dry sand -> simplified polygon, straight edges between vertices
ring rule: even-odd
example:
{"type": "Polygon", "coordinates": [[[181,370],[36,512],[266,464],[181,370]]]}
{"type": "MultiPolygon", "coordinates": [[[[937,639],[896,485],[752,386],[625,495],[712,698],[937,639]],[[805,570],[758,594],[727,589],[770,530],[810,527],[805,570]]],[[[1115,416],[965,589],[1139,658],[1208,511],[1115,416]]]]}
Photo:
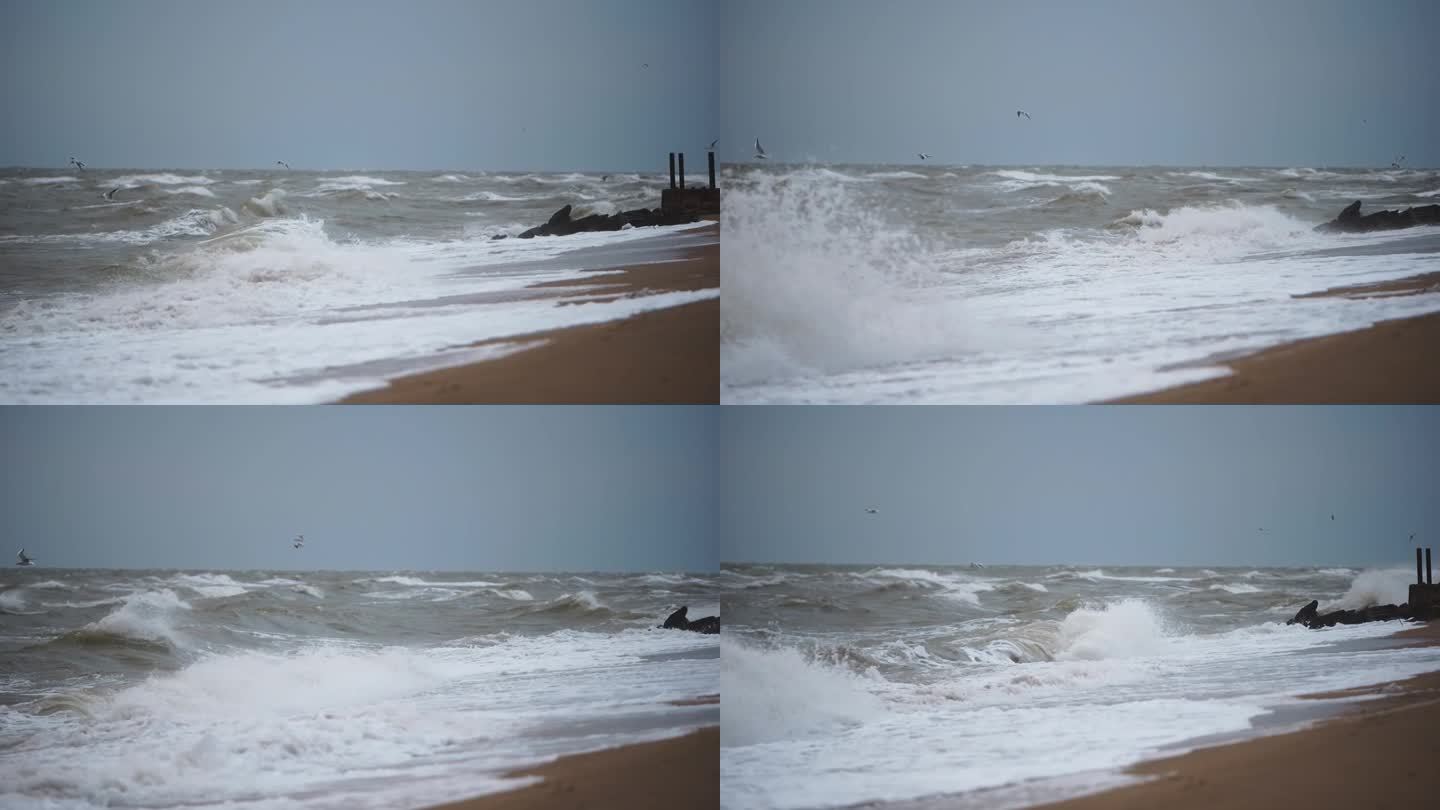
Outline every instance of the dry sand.
{"type": "Polygon", "coordinates": [[[509,774],[513,776],[541,776],[542,782],[523,788],[439,806],[433,810],[635,810],[677,810],[681,808],[719,808],[719,729],[713,726],[676,738],[609,749],[561,758],[547,764],[509,774]]]}
{"type": "MultiPolygon", "coordinates": [[[[1440,760],[1440,673],[1429,673],[1395,684],[1306,697],[1325,698],[1380,695],[1356,705],[1351,711],[1301,731],[1258,738],[1143,763],[1129,771],[1150,781],[1044,806],[1056,810],[1137,810],[1161,807],[1182,810],[1205,808],[1415,808],[1435,806],[1440,790],[1433,782],[1435,763],[1440,760]]],[[[1440,640],[1440,623],[1402,631],[1396,636],[1433,644],[1440,640]]]]}
{"type": "MultiPolygon", "coordinates": [[[[713,404],[719,400],[719,298],[639,314],[627,319],[483,342],[474,345],[537,342],[534,347],[492,360],[397,378],[381,389],[359,393],[342,401],[348,404],[632,404],[636,403],[713,404]]],[[[537,290],[571,286],[602,287],[594,292],[618,297],[715,288],[719,286],[719,245],[709,245],[691,251],[683,261],[643,265],[591,275],[581,279],[533,285],[537,290]]]]}
{"type": "MultiPolygon", "coordinates": [[[[1234,374],[1169,389],[1115,400],[1113,404],[1183,404],[1440,403],[1440,312],[1427,315],[1381,322],[1360,330],[1293,342],[1225,362],[1234,374]]],[[[1302,295],[1296,298],[1327,297],[1357,298],[1419,294],[1435,291],[1440,284],[1440,273],[1432,273],[1397,281],[1334,289],[1302,295]]]]}

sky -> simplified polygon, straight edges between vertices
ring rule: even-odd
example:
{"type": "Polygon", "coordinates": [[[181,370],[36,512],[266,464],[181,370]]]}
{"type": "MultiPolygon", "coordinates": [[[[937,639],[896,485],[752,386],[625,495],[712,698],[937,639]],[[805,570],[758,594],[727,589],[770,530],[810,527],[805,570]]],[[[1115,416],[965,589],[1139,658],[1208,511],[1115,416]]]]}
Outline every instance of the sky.
{"type": "Polygon", "coordinates": [[[868,564],[1021,564],[1259,566],[1413,565],[1415,539],[1440,548],[1440,408],[1379,406],[807,407],[723,407],[721,411],[721,562],[868,564]]]}
{"type": "Polygon", "coordinates": [[[0,537],[28,550],[40,565],[105,568],[571,571],[714,571],[717,564],[714,508],[716,415],[713,408],[623,406],[547,407],[11,407],[0,409],[0,537]],[[293,550],[290,539],[300,532],[307,538],[304,550],[293,550]]]}
{"type": "Polygon", "coordinates": [[[999,4],[986,0],[727,0],[721,18],[722,161],[749,161],[756,136],[775,162],[917,163],[916,152],[931,152],[934,163],[1003,165],[1381,166],[1404,154],[1408,167],[1440,167],[1440,46],[1440,4],[1430,0],[1208,0],[1016,0],[999,4]]]}
{"type": "Polygon", "coordinates": [[[665,170],[668,151],[700,152],[718,134],[716,0],[246,0],[0,0],[0,166],[65,167],[71,154],[95,168],[262,168],[283,159],[296,169],[404,169],[665,170]]]}

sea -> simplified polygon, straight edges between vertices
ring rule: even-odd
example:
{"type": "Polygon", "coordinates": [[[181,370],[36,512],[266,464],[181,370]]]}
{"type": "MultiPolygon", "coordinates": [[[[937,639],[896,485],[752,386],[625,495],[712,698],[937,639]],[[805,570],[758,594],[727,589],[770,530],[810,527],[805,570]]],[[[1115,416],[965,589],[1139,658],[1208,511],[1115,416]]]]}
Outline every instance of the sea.
{"type": "Polygon", "coordinates": [[[1015,166],[924,165],[830,165],[728,166],[723,174],[722,403],[1080,403],[1139,393],[1226,374],[1219,360],[1297,339],[1362,328],[1377,321],[1440,311],[1440,293],[1360,299],[1293,297],[1344,285],[1393,280],[1440,269],[1440,227],[1351,235],[1314,233],[1355,199],[1368,211],[1440,203],[1440,170],[1399,169],[1015,166]]]}
{"type": "Polygon", "coordinates": [[[685,249],[706,242],[692,225],[522,240],[491,240],[542,224],[560,207],[572,203],[575,216],[657,206],[668,177],[640,174],[404,171],[291,171],[0,169],[0,403],[310,403],[332,401],[403,374],[500,356],[528,344],[511,341],[473,349],[476,342],[607,320],[718,295],[714,290],[629,297],[598,296],[590,286],[533,291],[534,283],[579,278],[589,270],[676,259],[685,249]]]}
{"type": "Polygon", "coordinates": [[[1299,695],[1387,682],[1440,668],[1440,650],[1387,639],[1405,623],[1387,622],[1314,630],[1284,623],[1313,598],[1325,609],[1405,602],[1414,571],[1346,568],[1230,568],[1070,566],[783,566],[726,564],[719,577],[726,620],[722,644],[721,804],[724,808],[765,810],[842,807],[967,808],[1022,807],[1126,783],[1122,768],[1138,761],[1261,733],[1289,730],[1338,709],[1346,700],[1301,700],[1299,695]]]}
{"type": "Polygon", "coordinates": [[[718,692],[719,637],[657,628],[673,608],[686,603],[693,619],[719,612],[717,575],[572,573],[78,570],[35,567],[0,572],[0,808],[417,808],[528,784],[503,774],[556,756],[672,736],[719,722],[719,705],[673,705],[718,692]]]}

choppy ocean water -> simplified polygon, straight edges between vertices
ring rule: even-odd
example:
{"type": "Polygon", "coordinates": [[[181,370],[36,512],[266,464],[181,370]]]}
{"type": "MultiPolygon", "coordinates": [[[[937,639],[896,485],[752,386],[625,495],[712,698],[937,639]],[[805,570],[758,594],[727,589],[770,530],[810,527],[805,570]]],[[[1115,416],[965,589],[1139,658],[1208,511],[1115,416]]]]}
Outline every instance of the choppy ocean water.
{"type": "Polygon", "coordinates": [[[1284,624],[1304,603],[1317,598],[1326,609],[1405,601],[1412,570],[1121,567],[795,566],[725,565],[720,576],[726,620],[720,681],[723,699],[721,797],[725,808],[821,808],[873,802],[937,799],[934,807],[1019,807],[1118,782],[1121,767],[1196,743],[1294,726],[1323,710],[1296,695],[1389,681],[1440,668],[1440,649],[1399,646],[1384,639],[1404,624],[1387,622],[1314,631],[1284,624]]]}
{"type": "Polygon", "coordinates": [[[1355,235],[1318,234],[1312,230],[1358,198],[1366,211],[1440,203],[1440,171],[1295,168],[1026,167],[928,165],[729,166],[725,174],[722,322],[722,401],[734,403],[1060,403],[1093,401],[1161,388],[1224,373],[1213,359],[1307,337],[1364,327],[1379,320],[1440,311],[1440,293],[1358,300],[1291,297],[1337,286],[1396,279],[1435,270],[1440,261],[1440,227],[1355,235]]]}
{"type": "Polygon", "coordinates": [[[663,737],[718,722],[718,706],[672,706],[672,702],[718,692],[718,637],[656,628],[672,608],[687,603],[694,618],[719,611],[715,574],[518,574],[431,572],[162,571],[69,570],[37,568],[0,570],[0,782],[0,807],[421,807],[517,785],[500,777],[511,769],[556,755],[663,737]]]}
{"type": "Polygon", "coordinates": [[[482,359],[504,349],[460,350],[474,342],[611,319],[716,295],[712,289],[599,302],[581,286],[543,297],[525,289],[536,282],[580,277],[584,271],[620,264],[605,251],[627,246],[625,261],[662,261],[695,242],[694,227],[648,228],[558,238],[491,241],[542,223],[566,203],[579,215],[657,206],[668,177],[635,174],[370,171],[100,170],[0,169],[0,402],[150,402],[303,403],[333,400],[405,372],[482,359]]]}

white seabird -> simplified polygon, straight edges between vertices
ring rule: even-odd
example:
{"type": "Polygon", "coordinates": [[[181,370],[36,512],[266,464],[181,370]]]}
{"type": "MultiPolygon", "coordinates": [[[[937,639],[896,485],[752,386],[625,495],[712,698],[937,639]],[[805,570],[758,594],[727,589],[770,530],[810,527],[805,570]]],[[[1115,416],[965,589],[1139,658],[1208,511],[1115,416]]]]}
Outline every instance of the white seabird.
{"type": "Polygon", "coordinates": [[[23,548],[18,552],[16,566],[29,566],[33,565],[33,559],[26,555],[25,551],[23,548]]]}
{"type": "Polygon", "coordinates": [[[707,151],[714,151],[718,143],[718,139],[712,140],[708,146],[707,151]]]}
{"type": "Polygon", "coordinates": [[[1017,120],[1020,116],[1024,116],[1028,120],[1033,120],[1030,115],[1026,112],[1022,110],[1016,110],[1017,120]]]}
{"type": "Polygon", "coordinates": [[[755,139],[755,159],[764,160],[768,158],[758,138],[755,139]]]}
{"type": "Polygon", "coordinates": [[[80,171],[84,171],[85,167],[84,163],[73,156],[69,157],[70,164],[71,164],[77,167],[80,171]]]}
{"type": "Polygon", "coordinates": [[[293,548],[298,550],[303,547],[304,543],[304,538],[302,533],[296,537],[293,541],[293,548]]]}
{"type": "Polygon", "coordinates": [[[930,159],[930,155],[926,153],[917,153],[918,156],[922,161],[930,159]]]}
{"type": "Polygon", "coordinates": [[[288,163],[283,161],[277,160],[275,165],[280,165],[284,166],[287,170],[291,168],[288,163]]]}
{"type": "Polygon", "coordinates": [[[878,514],[878,509],[874,507],[869,507],[864,511],[868,514],[878,514]]]}

